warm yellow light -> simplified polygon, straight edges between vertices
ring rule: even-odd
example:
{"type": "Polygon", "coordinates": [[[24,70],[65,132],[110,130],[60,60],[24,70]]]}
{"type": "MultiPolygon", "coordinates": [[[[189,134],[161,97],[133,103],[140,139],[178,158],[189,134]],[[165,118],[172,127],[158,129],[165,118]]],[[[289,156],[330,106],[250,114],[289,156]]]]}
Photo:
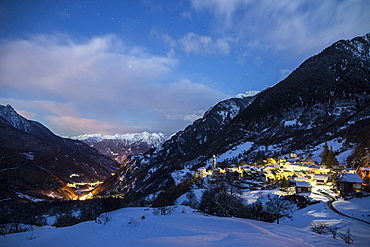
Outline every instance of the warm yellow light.
{"type": "Polygon", "coordinates": [[[83,200],[92,199],[93,197],[92,193],[90,192],[89,194],[83,195],[79,197],[79,200],[83,200]]]}

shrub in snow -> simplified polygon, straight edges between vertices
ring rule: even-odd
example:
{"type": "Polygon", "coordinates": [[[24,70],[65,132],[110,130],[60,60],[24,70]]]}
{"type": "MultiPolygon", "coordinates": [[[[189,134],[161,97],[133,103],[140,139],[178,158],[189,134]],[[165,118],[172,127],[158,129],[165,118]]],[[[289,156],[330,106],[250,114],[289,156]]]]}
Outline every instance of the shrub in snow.
{"type": "Polygon", "coordinates": [[[204,191],[199,207],[200,210],[208,214],[220,216],[222,217],[239,216],[240,212],[244,207],[242,200],[239,196],[241,194],[241,190],[235,188],[225,183],[220,183],[215,185],[204,191]]]}
{"type": "Polygon", "coordinates": [[[351,244],[356,240],[352,234],[351,235],[350,229],[349,227],[346,231],[346,233],[342,234],[344,233],[340,234],[340,238],[344,240],[345,243],[350,245],[351,244]]]}
{"type": "Polygon", "coordinates": [[[320,201],[316,201],[311,198],[308,196],[294,194],[292,195],[288,195],[283,198],[287,200],[288,200],[296,205],[298,209],[301,209],[313,204],[320,203],[320,201]]]}
{"type": "Polygon", "coordinates": [[[291,214],[294,210],[296,206],[291,202],[287,200],[283,199],[285,198],[281,196],[271,196],[264,206],[264,211],[267,212],[275,218],[277,222],[278,225],[279,223],[279,219],[282,217],[286,217],[290,218],[291,214]]]}
{"type": "Polygon", "coordinates": [[[0,227],[0,234],[3,235],[14,233],[29,231],[32,231],[33,229],[33,227],[32,226],[19,223],[9,223],[5,224],[1,224],[0,227]]]}
{"type": "Polygon", "coordinates": [[[332,234],[334,240],[335,239],[336,239],[337,232],[339,228],[337,227],[329,227],[329,225],[325,223],[315,222],[314,222],[310,225],[310,229],[314,231],[316,233],[321,234],[319,235],[329,232],[332,234]]]}
{"type": "Polygon", "coordinates": [[[54,226],[62,227],[65,226],[70,226],[79,223],[81,220],[75,217],[71,214],[66,213],[62,213],[57,215],[56,216],[56,220],[54,224],[54,226]]]}
{"type": "Polygon", "coordinates": [[[339,228],[337,227],[328,227],[328,229],[327,227],[328,231],[332,233],[333,239],[336,239],[337,232],[339,228]]]}
{"type": "Polygon", "coordinates": [[[316,233],[321,234],[319,235],[324,234],[328,232],[328,224],[324,223],[317,222],[314,222],[310,225],[310,229],[314,231],[316,233]]]}
{"type": "Polygon", "coordinates": [[[32,232],[28,237],[27,235],[27,240],[33,240],[41,236],[41,233],[40,232],[34,233],[36,232],[32,232]]]}
{"type": "Polygon", "coordinates": [[[156,215],[169,215],[174,211],[174,207],[168,206],[162,206],[164,207],[153,208],[153,214],[156,215]]]}
{"type": "Polygon", "coordinates": [[[98,224],[102,224],[104,225],[111,220],[111,216],[109,214],[105,213],[102,214],[95,219],[95,222],[98,224]]]}
{"type": "Polygon", "coordinates": [[[199,205],[199,203],[195,194],[193,191],[189,191],[186,195],[187,200],[182,203],[182,204],[190,207],[194,209],[197,209],[199,205]]]}
{"type": "Polygon", "coordinates": [[[247,205],[245,205],[243,210],[240,213],[239,217],[255,220],[263,221],[268,222],[272,222],[275,220],[274,219],[269,213],[264,211],[262,202],[259,200],[257,200],[257,201],[251,204],[247,205]]]}
{"type": "Polygon", "coordinates": [[[96,219],[104,211],[102,207],[103,205],[103,201],[101,200],[87,200],[82,202],[84,206],[85,207],[81,208],[81,218],[88,219],[96,219]]]}

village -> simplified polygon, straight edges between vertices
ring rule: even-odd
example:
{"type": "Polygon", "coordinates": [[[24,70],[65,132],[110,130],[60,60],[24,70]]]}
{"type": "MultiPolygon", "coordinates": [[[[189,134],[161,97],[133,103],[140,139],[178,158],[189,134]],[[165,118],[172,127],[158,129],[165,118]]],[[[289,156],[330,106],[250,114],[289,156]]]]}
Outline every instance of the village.
{"type": "Polygon", "coordinates": [[[315,163],[312,159],[300,157],[296,154],[291,153],[288,158],[280,159],[275,159],[269,158],[265,160],[263,165],[254,166],[252,165],[233,165],[226,167],[219,167],[217,162],[215,154],[212,159],[212,165],[208,167],[203,167],[198,169],[195,175],[198,178],[206,179],[209,184],[225,181],[234,186],[243,189],[250,189],[250,190],[279,188],[287,194],[293,194],[310,193],[318,186],[326,186],[330,188],[331,192],[335,192],[344,197],[353,196],[361,196],[365,193],[370,191],[369,183],[370,179],[370,167],[346,168],[342,166],[338,166],[330,168],[315,163]]]}

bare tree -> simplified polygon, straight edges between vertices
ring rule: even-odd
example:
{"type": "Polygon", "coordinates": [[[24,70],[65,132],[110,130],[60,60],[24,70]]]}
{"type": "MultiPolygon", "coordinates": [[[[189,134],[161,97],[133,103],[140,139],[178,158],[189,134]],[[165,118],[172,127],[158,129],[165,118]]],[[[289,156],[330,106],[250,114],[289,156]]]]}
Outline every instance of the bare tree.
{"type": "Polygon", "coordinates": [[[199,209],[204,212],[209,214],[216,215],[224,217],[237,216],[239,212],[243,205],[242,200],[239,196],[242,192],[241,190],[227,184],[227,183],[222,182],[211,187],[204,192],[200,202],[199,209]]]}
{"type": "Polygon", "coordinates": [[[153,208],[153,214],[156,215],[169,215],[174,211],[174,207],[170,206],[161,206],[163,207],[153,208]]]}
{"type": "Polygon", "coordinates": [[[264,206],[264,211],[268,212],[270,214],[276,219],[278,225],[279,223],[279,219],[282,217],[286,217],[291,218],[291,214],[294,210],[295,206],[296,205],[291,202],[287,200],[284,200],[282,196],[271,196],[264,206]]]}
{"type": "Polygon", "coordinates": [[[350,245],[351,244],[356,240],[352,234],[351,235],[350,229],[349,227],[346,231],[346,233],[342,234],[344,233],[340,234],[340,238],[344,240],[345,243],[350,245]]]}
{"type": "Polygon", "coordinates": [[[336,239],[337,232],[339,228],[340,227],[329,227],[326,229],[332,233],[333,239],[336,239]]]}
{"type": "Polygon", "coordinates": [[[314,231],[316,233],[321,234],[319,235],[327,233],[329,231],[328,226],[328,224],[319,222],[314,222],[310,225],[310,229],[314,231]]]}

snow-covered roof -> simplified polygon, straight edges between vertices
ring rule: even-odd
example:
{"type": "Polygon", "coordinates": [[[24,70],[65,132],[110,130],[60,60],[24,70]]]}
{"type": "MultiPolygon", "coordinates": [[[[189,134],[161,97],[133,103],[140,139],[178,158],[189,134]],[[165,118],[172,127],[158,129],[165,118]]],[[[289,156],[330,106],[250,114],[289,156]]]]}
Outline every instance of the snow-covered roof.
{"type": "Polygon", "coordinates": [[[341,177],[340,175],[339,180],[342,182],[362,183],[363,182],[361,178],[360,178],[358,174],[350,173],[341,173],[341,177]]]}
{"type": "Polygon", "coordinates": [[[314,179],[321,179],[319,180],[323,179],[327,179],[326,180],[328,179],[328,175],[326,174],[315,174],[313,178],[314,179]]]}
{"type": "Polygon", "coordinates": [[[297,182],[307,182],[307,178],[303,177],[296,177],[294,180],[297,182]]]}
{"type": "Polygon", "coordinates": [[[296,181],[296,187],[306,187],[307,188],[312,187],[311,183],[309,182],[300,182],[296,181]]]}

